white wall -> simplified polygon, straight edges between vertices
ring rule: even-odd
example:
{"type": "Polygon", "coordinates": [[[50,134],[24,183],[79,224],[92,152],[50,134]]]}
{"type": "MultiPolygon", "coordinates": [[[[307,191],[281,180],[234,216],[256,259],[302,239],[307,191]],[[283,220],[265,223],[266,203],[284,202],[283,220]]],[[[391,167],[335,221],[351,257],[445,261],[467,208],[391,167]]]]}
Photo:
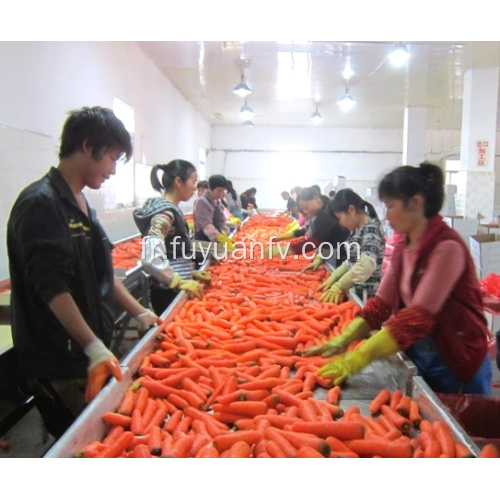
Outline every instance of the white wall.
{"type": "MultiPolygon", "coordinates": [[[[41,176],[56,161],[60,132],[68,111],[75,108],[97,105],[112,107],[115,95],[135,109],[134,157],[136,161],[150,165],[167,162],[175,158],[182,158],[197,164],[199,148],[208,149],[210,145],[210,127],[147,57],[135,42],[0,42],[0,124],[3,128],[5,137],[12,134],[25,140],[21,150],[14,150],[11,140],[0,141],[0,242],[0,279],[7,277],[8,269],[5,247],[5,228],[11,206],[20,190],[29,182],[41,176]]],[[[130,208],[110,209],[105,197],[113,194],[113,181],[108,181],[100,191],[88,192],[89,202],[99,212],[99,217],[112,240],[124,239],[137,231],[132,221],[130,208]]]]}

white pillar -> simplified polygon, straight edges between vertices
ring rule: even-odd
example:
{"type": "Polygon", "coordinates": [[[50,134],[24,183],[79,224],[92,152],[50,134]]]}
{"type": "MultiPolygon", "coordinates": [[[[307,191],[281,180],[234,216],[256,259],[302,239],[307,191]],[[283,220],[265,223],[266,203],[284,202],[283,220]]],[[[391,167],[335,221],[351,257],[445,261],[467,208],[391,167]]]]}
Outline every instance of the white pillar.
{"type": "Polygon", "coordinates": [[[499,67],[489,67],[485,68],[468,68],[464,75],[464,89],[462,119],[461,148],[461,169],[467,171],[467,176],[465,198],[465,216],[477,218],[480,213],[483,217],[482,222],[490,222],[494,217],[493,213],[495,188],[495,156],[499,74],[499,67]]]}
{"type": "Polygon", "coordinates": [[[404,111],[404,126],[403,149],[403,156],[402,160],[404,165],[418,166],[425,158],[426,151],[425,136],[427,121],[427,107],[406,107],[404,111]]]}

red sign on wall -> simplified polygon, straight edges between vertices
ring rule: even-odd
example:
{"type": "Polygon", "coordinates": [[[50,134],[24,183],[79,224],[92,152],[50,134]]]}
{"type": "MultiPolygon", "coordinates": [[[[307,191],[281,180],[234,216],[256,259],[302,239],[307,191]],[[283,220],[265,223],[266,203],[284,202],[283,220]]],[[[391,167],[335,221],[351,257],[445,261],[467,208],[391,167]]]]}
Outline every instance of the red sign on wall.
{"type": "Polygon", "coordinates": [[[489,141],[476,141],[477,166],[482,168],[487,167],[488,164],[487,159],[488,161],[489,147],[489,141]]]}

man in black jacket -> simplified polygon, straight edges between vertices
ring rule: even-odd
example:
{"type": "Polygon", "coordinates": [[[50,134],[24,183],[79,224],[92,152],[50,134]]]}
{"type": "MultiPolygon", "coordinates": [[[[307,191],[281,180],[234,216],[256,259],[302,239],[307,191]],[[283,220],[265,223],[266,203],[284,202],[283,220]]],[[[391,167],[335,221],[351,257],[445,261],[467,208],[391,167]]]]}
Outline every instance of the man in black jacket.
{"type": "Polygon", "coordinates": [[[132,154],[131,137],[110,109],[94,107],[72,111],[63,128],[57,168],[52,167],[47,174],[24,189],[14,203],[7,226],[7,242],[10,270],[13,344],[16,355],[18,377],[24,390],[32,394],[48,431],[56,437],[61,436],[88,402],[95,397],[110,376],[121,379],[122,374],[119,362],[108,348],[113,330],[113,307],[118,306],[137,318],[144,330],[155,323],[157,317],[135,300],[113,273],[111,254],[112,245],[82,193],[85,186],[96,190],[115,172],[116,162],[123,156],[130,158],[132,154]]]}

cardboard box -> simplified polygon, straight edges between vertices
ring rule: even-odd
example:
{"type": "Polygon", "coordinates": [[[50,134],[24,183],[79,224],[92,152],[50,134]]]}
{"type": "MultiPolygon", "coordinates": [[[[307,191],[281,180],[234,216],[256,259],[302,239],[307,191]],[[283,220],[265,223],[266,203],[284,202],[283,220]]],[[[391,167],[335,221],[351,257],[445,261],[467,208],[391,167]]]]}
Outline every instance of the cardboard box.
{"type": "Polygon", "coordinates": [[[470,252],[480,279],[481,279],[491,273],[500,274],[500,235],[498,234],[487,233],[487,234],[470,235],[469,242],[470,252]]]}
{"type": "Polygon", "coordinates": [[[468,218],[461,216],[444,216],[443,219],[449,226],[456,230],[459,234],[467,236],[477,234],[479,225],[477,219],[468,218]]]}

